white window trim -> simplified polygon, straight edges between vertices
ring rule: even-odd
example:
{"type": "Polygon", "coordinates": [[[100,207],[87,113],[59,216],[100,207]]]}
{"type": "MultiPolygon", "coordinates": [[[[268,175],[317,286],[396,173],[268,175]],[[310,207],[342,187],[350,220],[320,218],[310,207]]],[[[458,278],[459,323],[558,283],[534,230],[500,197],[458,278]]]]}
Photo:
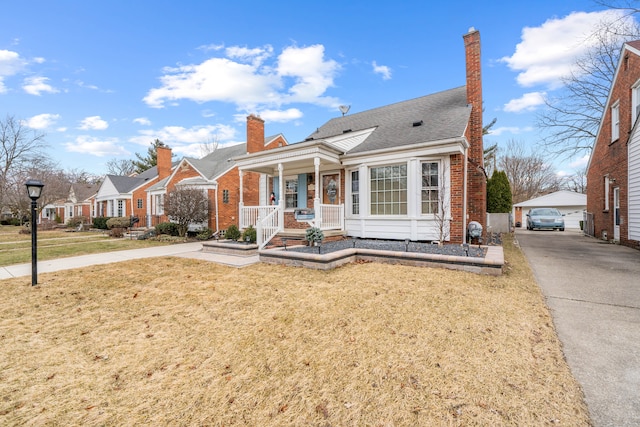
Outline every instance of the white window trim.
{"type": "Polygon", "coordinates": [[[609,176],[605,176],[604,179],[604,212],[608,212],[610,208],[609,202],[610,188],[610,181],[609,176]]]}
{"type": "Polygon", "coordinates": [[[640,78],[632,86],[632,99],[631,112],[631,116],[632,122],[631,120],[632,127],[638,118],[638,113],[640,113],[640,78]]]}
{"type": "Polygon", "coordinates": [[[619,99],[611,107],[611,141],[614,142],[620,138],[620,116],[619,99]]]}

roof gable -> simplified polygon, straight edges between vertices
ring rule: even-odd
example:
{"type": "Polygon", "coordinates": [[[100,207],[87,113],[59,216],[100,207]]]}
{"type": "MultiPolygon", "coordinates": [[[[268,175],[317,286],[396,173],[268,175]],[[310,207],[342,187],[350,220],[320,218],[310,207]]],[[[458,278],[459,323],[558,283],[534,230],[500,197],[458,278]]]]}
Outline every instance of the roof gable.
{"type": "Polygon", "coordinates": [[[315,140],[326,139],[353,132],[369,129],[375,129],[367,138],[349,149],[347,153],[360,153],[393,147],[406,146],[427,142],[463,137],[470,118],[471,108],[467,103],[466,86],[456,88],[417,98],[329,120],[307,138],[315,140]]]}
{"type": "Polygon", "coordinates": [[[552,193],[522,202],[513,205],[516,207],[528,207],[547,206],[551,207],[564,206],[582,206],[586,207],[587,199],[586,194],[563,190],[552,193]]]}

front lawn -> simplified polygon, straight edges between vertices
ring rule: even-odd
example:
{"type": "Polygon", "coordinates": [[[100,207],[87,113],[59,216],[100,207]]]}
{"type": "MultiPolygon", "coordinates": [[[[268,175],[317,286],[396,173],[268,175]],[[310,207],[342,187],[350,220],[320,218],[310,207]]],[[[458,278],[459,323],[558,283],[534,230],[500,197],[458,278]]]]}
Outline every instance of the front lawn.
{"type": "Polygon", "coordinates": [[[590,425],[580,388],[569,371],[541,293],[521,252],[508,239],[505,243],[506,273],[498,277],[445,270],[370,263],[350,264],[329,272],[260,264],[242,270],[188,258],[146,259],[40,275],[40,285],[33,287],[23,278],[0,281],[0,425],[134,425],[291,426],[590,425]]]}

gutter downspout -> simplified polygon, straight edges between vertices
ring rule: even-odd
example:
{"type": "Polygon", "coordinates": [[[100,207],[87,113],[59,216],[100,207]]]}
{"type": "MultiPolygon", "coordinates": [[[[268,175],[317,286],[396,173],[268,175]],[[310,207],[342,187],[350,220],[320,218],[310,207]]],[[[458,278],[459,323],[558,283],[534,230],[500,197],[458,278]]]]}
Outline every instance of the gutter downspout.
{"type": "Polygon", "coordinates": [[[215,206],[215,217],[216,233],[215,233],[217,236],[220,230],[219,227],[219,221],[218,202],[218,188],[217,183],[214,191],[215,193],[215,198],[214,202],[215,206]]]}

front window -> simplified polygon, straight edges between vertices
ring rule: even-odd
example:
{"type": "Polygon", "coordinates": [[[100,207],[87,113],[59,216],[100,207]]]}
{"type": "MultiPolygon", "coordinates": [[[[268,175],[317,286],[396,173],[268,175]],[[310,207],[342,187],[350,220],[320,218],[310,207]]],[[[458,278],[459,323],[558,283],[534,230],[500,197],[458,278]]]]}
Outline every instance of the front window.
{"type": "Polygon", "coordinates": [[[351,171],[351,195],[352,207],[351,205],[352,214],[357,215],[360,213],[359,204],[359,171],[351,171]]]}
{"type": "Polygon", "coordinates": [[[137,201],[137,207],[138,209],[142,209],[143,207],[143,200],[142,198],[138,198],[137,201]]]}
{"type": "Polygon", "coordinates": [[[635,123],[640,113],[640,81],[637,81],[632,88],[632,125],[635,123]]]}
{"type": "Polygon", "coordinates": [[[223,202],[224,204],[228,204],[229,202],[229,191],[228,189],[224,189],[223,192],[223,202]]]}
{"type": "Polygon", "coordinates": [[[403,165],[388,166],[371,168],[370,173],[371,203],[371,215],[407,215],[407,167],[404,163],[403,165]]]}
{"type": "Polygon", "coordinates": [[[422,214],[437,214],[439,211],[439,198],[440,194],[438,164],[437,162],[427,162],[422,164],[422,175],[421,194],[422,214]]]}
{"type": "Polygon", "coordinates": [[[618,140],[619,138],[620,117],[619,112],[619,104],[617,101],[611,108],[611,123],[612,129],[611,128],[612,139],[611,137],[612,142],[618,140]]]}
{"type": "Polygon", "coordinates": [[[298,208],[298,181],[297,177],[295,178],[285,180],[285,208],[298,208]]]}
{"type": "Polygon", "coordinates": [[[164,199],[163,195],[156,195],[155,198],[155,206],[156,214],[161,216],[164,212],[163,203],[164,205],[164,199]]]}
{"type": "Polygon", "coordinates": [[[124,215],[124,205],[123,200],[118,200],[117,203],[117,216],[119,217],[123,217],[124,215]]]}

